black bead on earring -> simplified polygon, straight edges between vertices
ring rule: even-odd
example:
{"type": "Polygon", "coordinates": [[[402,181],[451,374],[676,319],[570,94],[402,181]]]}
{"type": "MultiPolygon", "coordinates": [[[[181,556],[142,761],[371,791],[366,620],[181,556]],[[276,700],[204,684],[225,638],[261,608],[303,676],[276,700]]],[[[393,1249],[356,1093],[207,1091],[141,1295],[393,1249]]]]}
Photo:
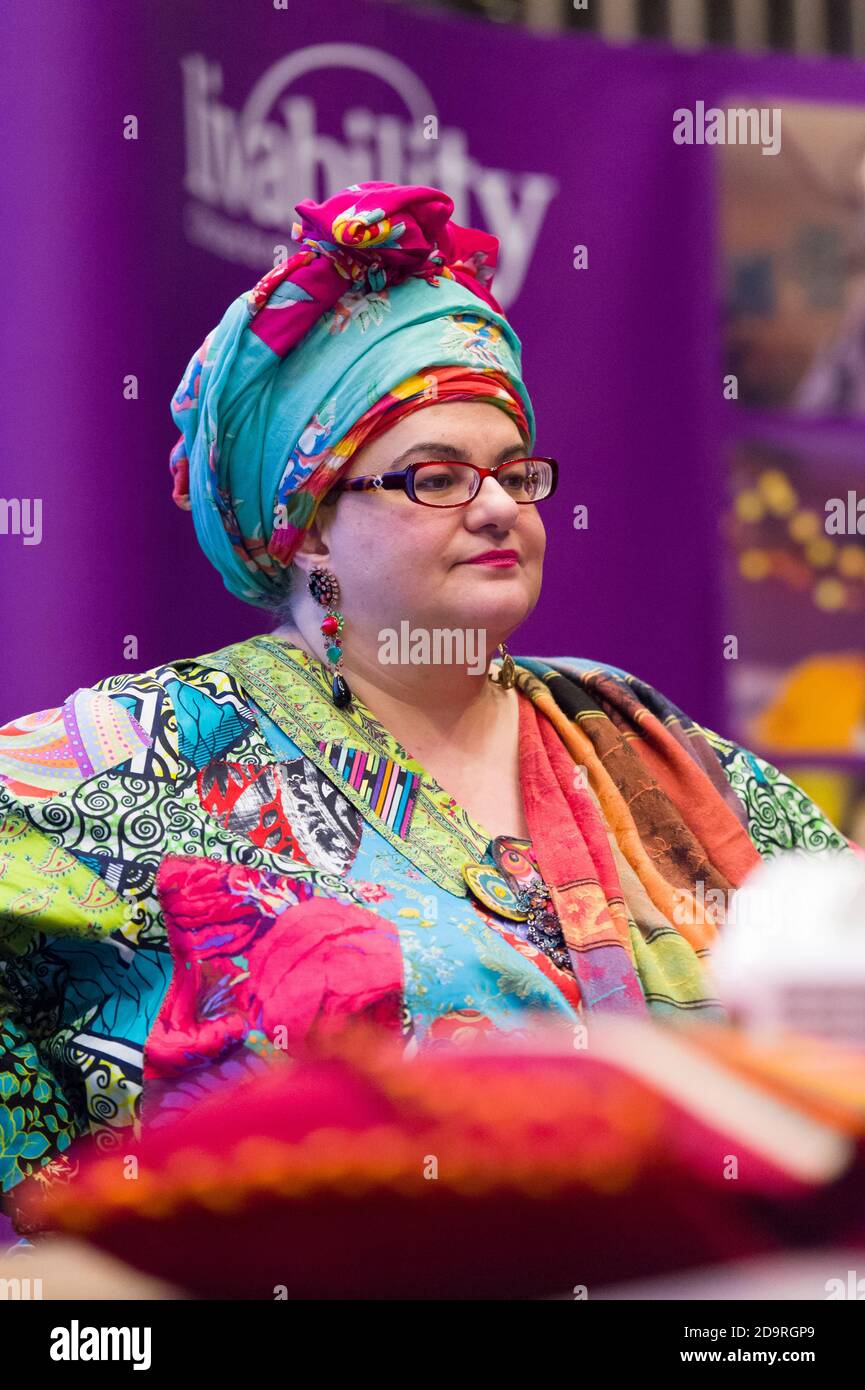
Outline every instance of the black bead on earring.
{"type": "Polygon", "coordinates": [[[320,629],[327,643],[325,657],[327,662],[333,667],[332,696],[335,706],[342,709],[350,704],[353,697],[347,682],[339,670],[342,659],[342,644],[340,635],[344,624],[344,617],[336,608],[339,598],[339,585],[335,575],[329,569],[318,567],[311,571],[308,580],[309,591],[316,601],[329,611],[321,622],[320,629]]]}

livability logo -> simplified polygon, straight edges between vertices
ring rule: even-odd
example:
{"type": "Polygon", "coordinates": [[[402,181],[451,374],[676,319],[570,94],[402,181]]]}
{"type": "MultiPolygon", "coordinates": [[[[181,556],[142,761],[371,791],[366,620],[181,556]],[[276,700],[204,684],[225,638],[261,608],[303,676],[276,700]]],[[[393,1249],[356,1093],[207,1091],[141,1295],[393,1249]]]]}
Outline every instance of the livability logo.
{"type": "Polygon", "coordinates": [[[187,239],[225,258],[260,268],[273,259],[274,243],[282,243],[295,217],[294,204],[303,199],[325,197],[350,184],[375,180],[444,188],[454,201],[454,220],[460,225],[481,225],[501,241],[494,295],[505,308],[516,299],[532,261],[549,206],[559,191],[559,180],[542,171],[520,171],[484,166],[469,150],[469,131],[439,117],[434,95],[411,67],[386,50],[350,43],[325,43],[291,51],[261,73],[238,111],[222,99],[223,66],[197,51],[182,56],[185,157],[184,189],[190,198],[183,213],[187,239]],[[311,95],[305,83],[328,72],[339,75],[338,93],[327,103],[311,95]]]}
{"type": "Polygon", "coordinates": [[[80,1326],[78,1320],[73,1319],[68,1327],[60,1326],[51,1329],[50,1358],[56,1361],[132,1361],[134,1370],[149,1370],[151,1363],[151,1327],[112,1327],[80,1326]]]}

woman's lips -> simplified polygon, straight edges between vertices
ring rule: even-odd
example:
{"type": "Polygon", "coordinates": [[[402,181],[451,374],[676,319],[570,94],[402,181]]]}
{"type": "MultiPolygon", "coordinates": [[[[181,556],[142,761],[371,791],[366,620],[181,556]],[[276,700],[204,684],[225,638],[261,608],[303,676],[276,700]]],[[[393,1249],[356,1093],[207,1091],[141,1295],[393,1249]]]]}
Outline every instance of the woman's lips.
{"type": "Polygon", "coordinates": [[[519,562],[519,558],[514,551],[505,551],[498,553],[488,553],[474,558],[463,563],[490,565],[496,567],[510,567],[515,565],[519,562]]]}

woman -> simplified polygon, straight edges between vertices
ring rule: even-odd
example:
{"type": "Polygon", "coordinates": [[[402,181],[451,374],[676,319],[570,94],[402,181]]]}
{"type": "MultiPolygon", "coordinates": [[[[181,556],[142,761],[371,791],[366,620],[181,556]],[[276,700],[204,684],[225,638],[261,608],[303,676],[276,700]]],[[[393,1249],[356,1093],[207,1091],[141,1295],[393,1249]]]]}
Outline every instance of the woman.
{"type": "Polygon", "coordinates": [[[533,410],[521,374],[519,341],[490,292],[497,240],[448,221],[453,202],[437,189],[366,182],[299,207],[298,251],[238,298],[192,358],[171,404],[181,434],[171,456],[175,501],[191,511],[198,540],[233,594],[276,615],[276,630],[207,654],[108,678],[0,729],[0,909],[4,968],[2,1157],[4,1190],[33,1173],[63,1181],[71,1139],[89,1129],[105,1147],[123,1144],[127,1125],[162,1122],[201,1095],[359,1018],[372,1019],[404,1041],[405,1052],[545,1024],[575,1038],[596,1013],[723,1021],[707,961],[728,895],[760,860],[789,847],[857,852],[793,783],[758,757],[694,723],[652,687],[619,669],[573,659],[510,658],[504,643],[539,601],[545,535],[542,517],[556,486],[556,462],[537,453],[533,410]]]}

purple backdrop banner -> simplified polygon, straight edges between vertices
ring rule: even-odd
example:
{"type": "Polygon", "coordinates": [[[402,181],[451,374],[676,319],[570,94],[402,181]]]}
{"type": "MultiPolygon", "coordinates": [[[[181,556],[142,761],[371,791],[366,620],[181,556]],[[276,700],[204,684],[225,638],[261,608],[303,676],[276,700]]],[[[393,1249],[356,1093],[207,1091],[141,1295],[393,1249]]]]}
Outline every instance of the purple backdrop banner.
{"type": "Polygon", "coordinates": [[[232,0],[157,0],[122,8],[57,0],[47,7],[6,0],[0,25],[4,65],[0,183],[4,298],[0,427],[3,499],[41,501],[41,535],[0,534],[4,661],[0,721],[61,702],[76,688],[111,674],[205,651],[268,628],[267,615],[232,599],[197,547],[191,520],[172,504],[168,455],[176,437],[167,406],[190,355],[230,302],[268,269],[301,201],[368,178],[442,186],[455,199],[455,220],[484,227],[502,240],[495,289],[524,344],[524,374],[538,414],[538,450],[560,458],[563,478],[549,515],[544,594],[511,646],[518,653],[585,656],[624,667],[651,681],[696,717],[723,728],[723,635],[719,521],[726,491],[717,214],[717,163],[711,146],[674,142],[674,111],[744,93],[773,107],[788,100],[863,103],[865,78],[857,64],[746,57],[725,51],[686,55],[652,44],[625,47],[354,0],[284,10],[232,0]],[[588,507],[588,528],[574,529],[575,507],[588,507]],[[577,246],[586,247],[585,268],[574,267],[577,246]]]}

